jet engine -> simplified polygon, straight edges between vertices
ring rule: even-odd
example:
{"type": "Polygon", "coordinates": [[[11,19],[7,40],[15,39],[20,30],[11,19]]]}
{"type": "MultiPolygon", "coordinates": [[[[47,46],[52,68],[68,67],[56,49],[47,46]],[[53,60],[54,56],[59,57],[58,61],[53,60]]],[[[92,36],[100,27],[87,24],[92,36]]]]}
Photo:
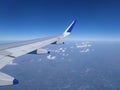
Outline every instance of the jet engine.
{"type": "Polygon", "coordinates": [[[51,52],[45,49],[38,49],[34,51],[33,51],[27,54],[49,54],[51,52]]]}
{"type": "Polygon", "coordinates": [[[37,54],[49,54],[51,52],[45,49],[38,49],[37,52],[37,54]]]}

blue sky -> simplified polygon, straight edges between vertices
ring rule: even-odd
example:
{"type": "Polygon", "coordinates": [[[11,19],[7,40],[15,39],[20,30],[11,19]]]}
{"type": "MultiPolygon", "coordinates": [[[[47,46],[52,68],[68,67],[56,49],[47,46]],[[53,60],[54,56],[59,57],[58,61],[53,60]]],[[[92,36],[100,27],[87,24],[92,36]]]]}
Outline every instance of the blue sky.
{"type": "Polygon", "coordinates": [[[120,42],[120,4],[119,6],[120,1],[118,0],[0,0],[0,40],[16,40],[29,39],[42,37],[55,35],[63,32],[72,21],[72,20],[77,19],[77,22],[75,26],[71,36],[68,38],[83,40],[111,40],[115,41],[119,40],[120,42]]]}

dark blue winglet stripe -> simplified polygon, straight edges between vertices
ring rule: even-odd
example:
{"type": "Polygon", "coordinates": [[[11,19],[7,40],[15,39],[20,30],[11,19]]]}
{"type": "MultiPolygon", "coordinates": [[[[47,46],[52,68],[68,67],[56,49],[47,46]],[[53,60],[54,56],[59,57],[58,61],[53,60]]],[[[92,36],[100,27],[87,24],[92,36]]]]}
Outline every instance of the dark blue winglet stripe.
{"type": "Polygon", "coordinates": [[[71,32],[76,22],[76,19],[74,22],[68,30],[67,32],[71,32]]]}

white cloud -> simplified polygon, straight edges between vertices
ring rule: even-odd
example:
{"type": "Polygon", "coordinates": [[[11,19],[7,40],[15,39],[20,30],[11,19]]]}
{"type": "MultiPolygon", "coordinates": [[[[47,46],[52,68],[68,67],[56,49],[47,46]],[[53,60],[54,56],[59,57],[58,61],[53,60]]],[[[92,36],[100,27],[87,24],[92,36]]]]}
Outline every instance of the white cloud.
{"type": "Polygon", "coordinates": [[[61,53],[62,51],[62,53],[66,51],[65,48],[60,48],[52,51],[56,53],[61,53]]]}
{"type": "Polygon", "coordinates": [[[79,52],[84,53],[91,51],[90,50],[89,48],[88,48],[86,49],[84,49],[79,52]]]}
{"type": "Polygon", "coordinates": [[[49,55],[48,54],[47,59],[52,60],[53,60],[57,57],[55,56],[49,55]]]}
{"type": "Polygon", "coordinates": [[[76,47],[79,48],[85,48],[93,46],[88,42],[83,42],[79,44],[76,44],[76,47]]]}
{"type": "Polygon", "coordinates": [[[65,52],[65,50],[62,50],[62,52],[65,52]]]}
{"type": "Polygon", "coordinates": [[[64,52],[65,52],[65,49],[61,48],[59,48],[59,51],[64,52]]]}
{"type": "Polygon", "coordinates": [[[70,55],[67,53],[63,53],[61,54],[63,57],[68,56],[70,55]]]}
{"type": "Polygon", "coordinates": [[[88,46],[86,45],[78,45],[75,47],[79,48],[83,48],[88,46]]]}
{"type": "Polygon", "coordinates": [[[81,53],[86,53],[91,51],[91,47],[90,49],[91,45],[92,47],[91,42],[82,42],[78,44],[76,44],[77,49],[78,48],[79,48],[81,53]]]}

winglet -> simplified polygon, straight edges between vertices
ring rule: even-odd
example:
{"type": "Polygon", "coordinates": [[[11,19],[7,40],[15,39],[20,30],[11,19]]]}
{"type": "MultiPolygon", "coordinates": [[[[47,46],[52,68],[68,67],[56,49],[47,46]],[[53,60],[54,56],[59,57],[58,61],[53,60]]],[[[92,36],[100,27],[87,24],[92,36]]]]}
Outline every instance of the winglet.
{"type": "Polygon", "coordinates": [[[71,32],[76,22],[76,20],[74,20],[68,27],[63,34],[65,38],[67,36],[71,33],[71,32]]]}

